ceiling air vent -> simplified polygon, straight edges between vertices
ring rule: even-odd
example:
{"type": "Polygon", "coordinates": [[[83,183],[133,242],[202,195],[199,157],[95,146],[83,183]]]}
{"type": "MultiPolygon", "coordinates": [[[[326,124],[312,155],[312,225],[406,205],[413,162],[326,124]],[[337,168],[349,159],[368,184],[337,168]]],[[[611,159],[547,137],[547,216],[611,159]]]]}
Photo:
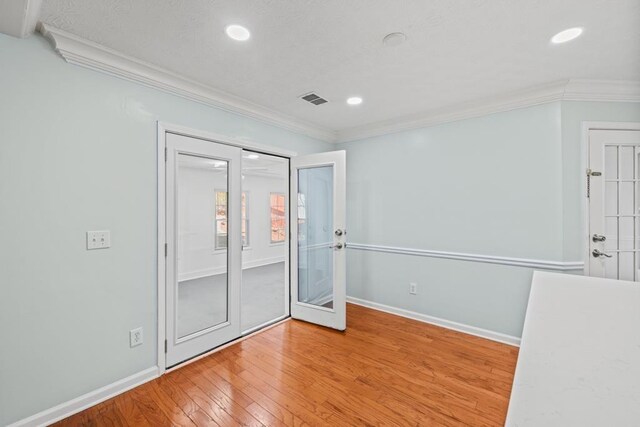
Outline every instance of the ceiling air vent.
{"type": "Polygon", "coordinates": [[[315,105],[320,105],[328,102],[327,100],[321,97],[314,93],[310,93],[299,97],[302,99],[315,105]]]}

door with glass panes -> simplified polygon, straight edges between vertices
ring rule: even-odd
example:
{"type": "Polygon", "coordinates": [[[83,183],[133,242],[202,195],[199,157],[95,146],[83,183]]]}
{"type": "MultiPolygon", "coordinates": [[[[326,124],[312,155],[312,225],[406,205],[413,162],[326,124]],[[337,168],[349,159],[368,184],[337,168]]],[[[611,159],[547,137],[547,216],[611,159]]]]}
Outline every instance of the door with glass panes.
{"type": "Polygon", "coordinates": [[[589,275],[623,280],[636,281],[640,279],[640,130],[589,130],[589,167],[587,172],[588,188],[589,218],[588,251],[589,275]]]}
{"type": "Polygon", "coordinates": [[[173,366],[288,316],[340,329],[346,326],[344,198],[344,152],[288,158],[244,150],[240,147],[177,134],[166,133],[166,345],[166,367],[173,366]]]}

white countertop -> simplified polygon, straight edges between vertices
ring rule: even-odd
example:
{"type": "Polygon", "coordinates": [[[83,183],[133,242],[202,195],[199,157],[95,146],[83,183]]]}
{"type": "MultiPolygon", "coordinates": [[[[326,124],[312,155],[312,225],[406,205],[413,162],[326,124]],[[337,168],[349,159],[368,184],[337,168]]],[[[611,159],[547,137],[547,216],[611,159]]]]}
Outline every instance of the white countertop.
{"type": "Polygon", "coordinates": [[[506,423],[508,427],[539,426],[547,427],[624,426],[640,427],[640,283],[535,271],[525,322],[506,423]]]}

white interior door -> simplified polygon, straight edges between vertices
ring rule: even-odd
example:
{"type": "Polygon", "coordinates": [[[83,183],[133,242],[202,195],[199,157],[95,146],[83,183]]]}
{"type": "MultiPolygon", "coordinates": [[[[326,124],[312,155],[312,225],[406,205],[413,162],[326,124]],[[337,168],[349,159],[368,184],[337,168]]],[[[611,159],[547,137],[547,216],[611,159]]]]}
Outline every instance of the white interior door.
{"type": "Polygon", "coordinates": [[[292,263],[291,276],[291,317],[340,330],[346,329],[346,272],[345,187],[346,159],[344,150],[291,158],[291,231],[292,241],[291,259],[292,263]]]}
{"type": "Polygon", "coordinates": [[[590,130],[589,136],[589,275],[594,276],[633,281],[640,280],[639,270],[640,266],[640,243],[639,239],[640,225],[640,131],[626,130],[590,130]]]}
{"type": "Polygon", "coordinates": [[[166,163],[166,304],[166,366],[170,367],[240,336],[240,294],[242,238],[241,229],[241,167],[242,149],[184,136],[166,133],[167,158],[166,163]]]}

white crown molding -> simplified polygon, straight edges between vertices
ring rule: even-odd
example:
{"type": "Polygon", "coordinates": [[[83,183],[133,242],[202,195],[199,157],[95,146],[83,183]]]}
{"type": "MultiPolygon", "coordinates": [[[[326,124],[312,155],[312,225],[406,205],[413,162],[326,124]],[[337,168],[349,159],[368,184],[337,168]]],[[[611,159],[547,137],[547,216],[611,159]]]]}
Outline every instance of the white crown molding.
{"type": "MultiPolygon", "coordinates": [[[[619,81],[566,79],[484,99],[422,113],[378,122],[336,131],[277,112],[239,97],[202,84],[190,79],[77,36],[41,22],[37,29],[52,42],[57,52],[68,62],[136,82],[201,103],[232,112],[324,141],[340,143],[420,128],[557,101],[599,101],[640,102],[640,81],[619,81]]],[[[38,0],[30,0],[30,4],[38,4],[38,0]]]]}
{"type": "Polygon", "coordinates": [[[447,259],[494,264],[557,271],[570,271],[583,270],[585,264],[581,261],[563,262],[557,261],[517,258],[476,254],[452,252],[384,246],[354,243],[348,243],[346,248],[350,249],[417,256],[447,259]]]}
{"type": "Polygon", "coordinates": [[[202,84],[151,64],[139,60],[44,23],[39,23],[38,30],[53,43],[56,50],[67,62],[82,66],[151,87],[201,103],[235,113],[295,132],[328,142],[335,142],[336,135],[334,131],[281,114],[247,100],[202,84]]]}
{"type": "Polygon", "coordinates": [[[521,339],[517,337],[473,326],[452,321],[396,307],[386,305],[363,299],[347,296],[347,302],[380,311],[392,314],[456,331],[506,344],[513,346],[519,346],[521,339]]]}
{"type": "Polygon", "coordinates": [[[588,101],[611,102],[640,102],[640,81],[620,81],[598,80],[566,79],[529,88],[473,102],[466,103],[425,113],[387,120],[361,126],[341,130],[337,132],[337,142],[341,143],[394,133],[422,128],[450,122],[472,118],[557,101],[588,101]]]}
{"type": "Polygon", "coordinates": [[[612,102],[640,102],[640,81],[624,81],[602,80],[570,79],[566,85],[562,100],[569,101],[589,101],[612,102]]]}

